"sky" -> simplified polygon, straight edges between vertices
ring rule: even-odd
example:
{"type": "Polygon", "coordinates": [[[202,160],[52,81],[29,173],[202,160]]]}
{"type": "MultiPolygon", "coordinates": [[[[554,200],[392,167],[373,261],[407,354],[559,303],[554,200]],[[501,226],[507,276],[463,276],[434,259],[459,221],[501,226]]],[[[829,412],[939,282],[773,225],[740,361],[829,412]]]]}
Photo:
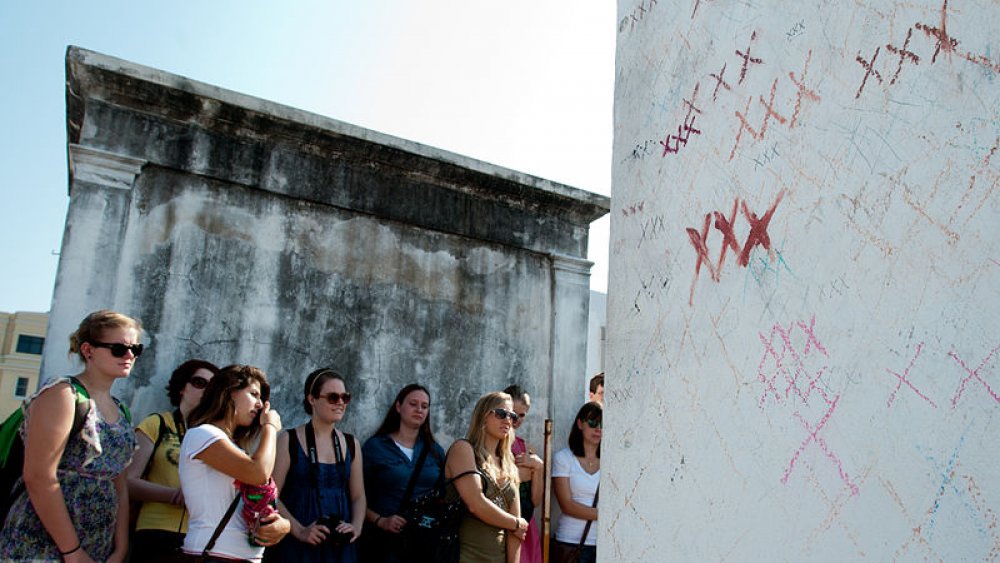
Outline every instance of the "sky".
{"type": "MultiPolygon", "coordinates": [[[[0,3],[0,164],[5,176],[0,186],[0,238],[3,242],[0,279],[0,311],[49,311],[68,201],[65,113],[65,50],[70,44],[445,150],[596,193],[610,195],[616,6],[611,0],[579,1],[342,0],[277,2],[224,0],[160,2],[8,0],[0,3]]],[[[588,258],[594,262],[590,288],[606,292],[609,216],[592,223],[588,258]]]]}

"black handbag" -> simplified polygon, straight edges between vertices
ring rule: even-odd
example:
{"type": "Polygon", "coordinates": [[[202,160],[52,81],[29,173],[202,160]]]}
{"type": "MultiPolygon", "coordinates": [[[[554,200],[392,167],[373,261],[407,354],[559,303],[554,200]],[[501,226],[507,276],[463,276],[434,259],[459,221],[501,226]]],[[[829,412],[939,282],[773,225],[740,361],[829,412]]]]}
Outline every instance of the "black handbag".
{"type": "Polygon", "coordinates": [[[429,491],[413,498],[400,509],[400,515],[408,521],[401,534],[401,548],[407,553],[434,554],[429,560],[445,562],[457,561],[459,552],[458,533],[462,520],[467,515],[467,509],[454,486],[454,481],[467,475],[479,473],[475,470],[471,470],[444,481],[429,491]]]}

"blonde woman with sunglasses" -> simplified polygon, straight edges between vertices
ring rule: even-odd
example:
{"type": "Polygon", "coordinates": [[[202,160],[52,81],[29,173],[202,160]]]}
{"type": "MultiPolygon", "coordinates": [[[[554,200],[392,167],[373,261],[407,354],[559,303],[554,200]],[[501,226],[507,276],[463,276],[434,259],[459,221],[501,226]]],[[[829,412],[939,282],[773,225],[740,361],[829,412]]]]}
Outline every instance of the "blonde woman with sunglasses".
{"type": "Polygon", "coordinates": [[[519,563],[520,546],[529,524],[520,514],[518,470],[511,452],[512,426],[516,419],[511,396],[501,392],[493,392],[482,396],[475,406],[466,439],[456,441],[449,450],[444,471],[468,510],[468,514],[463,520],[459,529],[460,561],[464,563],[519,563]]]}
{"type": "Polygon", "coordinates": [[[138,513],[132,539],[131,560],[151,563],[177,561],[181,556],[180,551],[187,528],[187,515],[178,470],[180,448],[187,426],[188,416],[198,404],[209,381],[219,372],[219,368],[204,360],[192,359],[183,363],[174,370],[166,388],[170,403],[175,409],[149,415],[135,429],[138,447],[129,470],[129,496],[138,513]]]}
{"type": "Polygon", "coordinates": [[[0,537],[0,560],[9,561],[122,562],[128,553],[128,499],[126,469],[132,458],[135,439],[127,411],[111,394],[112,383],[128,376],[144,347],[139,342],[141,327],[136,320],[112,311],[103,310],[89,314],[70,337],[70,353],[78,355],[85,368],[73,378],[60,378],[51,381],[23,405],[25,418],[20,430],[24,441],[23,474],[14,487],[15,498],[0,537]],[[79,405],[85,405],[86,413],[79,428],[75,424],[79,405]],[[78,383],[85,391],[78,391],[78,383]]]}
{"type": "Polygon", "coordinates": [[[309,374],[305,381],[303,406],[310,419],[307,423],[279,435],[274,480],[280,492],[278,511],[291,521],[291,534],[278,545],[268,550],[267,561],[293,561],[303,563],[355,563],[358,559],[355,542],[360,535],[366,512],[366,500],[363,481],[363,465],[361,448],[356,438],[337,429],[336,425],[341,421],[351,400],[343,376],[328,368],[322,368],[309,374]]]}

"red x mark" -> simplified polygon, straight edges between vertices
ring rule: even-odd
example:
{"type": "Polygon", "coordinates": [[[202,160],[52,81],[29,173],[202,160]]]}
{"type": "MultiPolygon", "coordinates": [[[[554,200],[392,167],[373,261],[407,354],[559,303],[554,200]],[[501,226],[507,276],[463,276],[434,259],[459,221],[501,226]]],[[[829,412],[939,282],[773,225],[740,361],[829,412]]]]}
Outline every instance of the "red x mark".
{"type": "Polygon", "coordinates": [[[894,376],[899,380],[895,388],[886,403],[887,408],[890,408],[895,398],[898,391],[904,383],[914,391],[919,396],[936,409],[937,405],[912,384],[908,378],[909,373],[921,351],[923,343],[917,345],[915,354],[904,371],[902,375],[886,368],[886,371],[894,376]]]}
{"type": "Polygon", "coordinates": [[[733,229],[733,224],[736,218],[739,200],[737,198],[734,202],[732,210],[728,219],[718,211],[714,211],[715,221],[714,225],[723,235],[723,243],[718,262],[718,269],[721,273],[725,258],[728,249],[732,249],[735,255],[740,255],[741,248],[735,236],[733,229]]]}
{"type": "Polygon", "coordinates": [[[912,35],[912,28],[908,29],[906,38],[902,47],[898,49],[894,46],[890,44],[886,45],[887,50],[899,56],[897,68],[889,84],[895,84],[901,71],[903,63],[908,59],[914,64],[919,64],[920,58],[914,53],[908,50],[908,45],[912,35]]]}
{"type": "Polygon", "coordinates": [[[776,208],[785,194],[784,188],[778,194],[773,204],[763,216],[758,219],[755,213],[750,212],[744,200],[742,207],[743,213],[750,225],[750,232],[744,245],[739,260],[739,264],[744,267],[748,265],[750,253],[756,245],[760,245],[770,252],[771,244],[767,230],[769,223],[772,218],[776,208]]]}
{"type": "Polygon", "coordinates": [[[862,92],[870,75],[874,75],[877,80],[882,84],[882,78],[878,71],[874,70],[874,64],[880,51],[880,47],[876,49],[871,61],[870,62],[866,61],[859,55],[856,56],[856,61],[866,69],[866,72],[862,82],[855,96],[857,100],[862,92]]]}
{"type": "Polygon", "coordinates": [[[739,111],[735,111],[735,115],[740,122],[740,128],[735,139],[734,146],[731,150],[729,158],[730,162],[732,160],[739,145],[744,131],[748,131],[753,139],[759,139],[759,134],[748,124],[746,117],[753,96],[749,97],[743,113],[739,111]]]}
{"type": "Polygon", "coordinates": [[[670,134],[660,143],[664,148],[662,156],[679,152],[681,144],[686,145],[691,134],[701,134],[700,130],[694,128],[694,124],[696,116],[691,112],[703,113],[695,104],[697,96],[700,86],[700,82],[695,86],[690,100],[683,99],[684,105],[688,107],[686,115],[682,125],[678,125],[676,135],[670,134]],[[673,138],[675,146],[671,147],[670,143],[673,138]]]}
{"type": "Polygon", "coordinates": [[[735,54],[743,59],[742,67],[740,73],[738,84],[742,84],[746,76],[749,63],[762,64],[762,59],[756,58],[750,56],[750,48],[756,37],[756,32],[754,31],[752,35],[745,54],[739,50],[735,50],[735,54]]]}
{"type": "Polygon", "coordinates": [[[745,267],[748,265],[750,252],[754,247],[759,245],[770,251],[771,245],[767,230],[770,221],[785,193],[783,189],[777,196],[773,204],[761,218],[749,211],[745,201],[741,202],[738,197],[734,202],[734,206],[728,218],[718,211],[706,214],[701,231],[690,227],[686,229],[691,243],[697,253],[697,261],[688,304],[693,305],[693,293],[703,263],[708,266],[713,281],[719,282],[726,254],[730,250],[739,255],[738,264],[745,267]],[[714,216],[715,226],[723,235],[722,247],[717,265],[712,263],[707,246],[707,238],[714,216]],[[742,205],[743,215],[750,225],[750,231],[742,247],[738,244],[733,228],[737,216],[736,211],[742,205]]]}
{"type": "Polygon", "coordinates": [[[959,41],[951,37],[946,31],[947,15],[947,0],[944,0],[941,11],[941,19],[940,28],[934,27],[922,23],[918,23],[914,26],[919,30],[923,31],[927,36],[937,39],[935,50],[930,63],[935,63],[938,55],[943,49],[946,52],[952,52],[957,46],[959,41]]]}
{"type": "Polygon", "coordinates": [[[731,91],[731,87],[724,79],[725,72],[727,64],[728,63],[724,63],[723,66],[718,75],[711,73],[709,74],[712,78],[716,79],[717,83],[713,91],[713,102],[717,100],[717,93],[720,86],[724,87],[727,91],[731,91]]]}
{"type": "Polygon", "coordinates": [[[701,264],[705,263],[709,269],[711,276],[714,281],[718,281],[718,275],[712,263],[708,253],[707,244],[707,239],[709,228],[711,224],[711,214],[706,214],[704,224],[700,234],[695,228],[687,228],[686,230],[698,256],[696,264],[695,275],[696,279],[700,271],[701,264]]]}
{"type": "Polygon", "coordinates": [[[794,128],[798,118],[803,97],[816,102],[822,100],[815,90],[805,88],[805,80],[811,58],[812,50],[808,52],[801,79],[797,81],[794,72],[788,73],[790,79],[798,88],[796,99],[794,112],[789,125],[789,129],[794,128]]]}
{"type": "Polygon", "coordinates": [[[778,79],[776,77],[773,82],[770,94],[769,101],[765,103],[762,96],[759,96],[759,101],[765,108],[765,116],[761,128],[759,132],[758,139],[763,139],[768,127],[769,121],[771,117],[775,118],[782,124],[786,123],[786,118],[777,113],[774,109],[774,101],[778,79]]]}
{"type": "Polygon", "coordinates": [[[980,382],[987,392],[996,402],[1000,403],[1000,397],[984,379],[979,374],[980,370],[987,364],[995,353],[1000,349],[1000,344],[988,354],[974,371],[969,369],[965,362],[953,351],[948,353],[968,374],[961,382],[959,388],[952,400],[952,406],[954,409],[963,392],[968,381],[973,378],[980,382]]]}

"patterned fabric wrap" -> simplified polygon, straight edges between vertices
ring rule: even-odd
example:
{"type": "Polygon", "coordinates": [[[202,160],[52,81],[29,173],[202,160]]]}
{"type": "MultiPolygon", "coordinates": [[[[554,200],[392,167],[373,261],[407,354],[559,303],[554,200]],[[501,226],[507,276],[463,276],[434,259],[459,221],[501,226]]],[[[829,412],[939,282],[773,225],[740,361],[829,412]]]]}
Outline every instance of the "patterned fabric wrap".
{"type": "Polygon", "coordinates": [[[253,534],[257,528],[259,520],[277,511],[277,490],[273,478],[269,478],[267,483],[261,486],[243,483],[237,480],[233,482],[242,499],[241,515],[246,525],[248,532],[248,539],[252,545],[257,545],[253,534]]]}

